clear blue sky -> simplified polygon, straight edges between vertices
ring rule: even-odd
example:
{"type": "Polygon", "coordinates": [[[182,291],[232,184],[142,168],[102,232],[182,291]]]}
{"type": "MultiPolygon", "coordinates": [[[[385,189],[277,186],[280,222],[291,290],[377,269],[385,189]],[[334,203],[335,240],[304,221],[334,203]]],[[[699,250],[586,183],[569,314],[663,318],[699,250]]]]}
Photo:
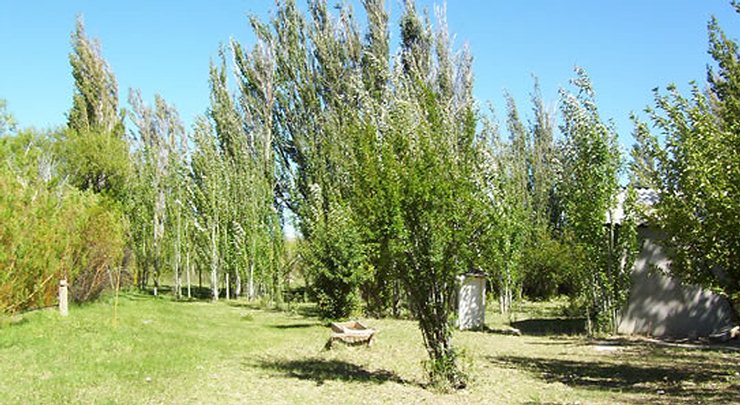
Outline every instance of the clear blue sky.
{"type": "MultiPolygon", "coordinates": [[[[581,0],[495,1],[466,1],[448,1],[448,22],[458,45],[468,41],[475,57],[476,95],[481,102],[492,101],[501,115],[504,89],[509,90],[518,102],[521,110],[529,110],[528,95],[532,86],[531,74],[536,74],[540,79],[545,100],[554,108],[557,102],[557,89],[567,84],[575,64],[586,68],[595,84],[602,116],[615,119],[623,146],[631,145],[629,111],[639,111],[652,102],[651,88],[674,82],[684,89],[690,80],[705,81],[705,67],[708,62],[706,24],[711,15],[717,16],[725,30],[734,38],[738,37],[740,20],[726,0],[654,0],[594,1],[581,0]]],[[[250,46],[253,40],[247,22],[247,14],[267,17],[274,6],[274,0],[198,1],[0,0],[0,42],[2,49],[0,64],[0,94],[22,127],[32,126],[43,128],[64,125],[70,104],[73,83],[68,62],[70,39],[76,15],[83,14],[88,34],[101,40],[103,53],[117,77],[123,107],[130,87],[140,88],[148,100],[157,92],[177,106],[185,123],[190,125],[196,115],[205,111],[208,103],[207,71],[209,59],[216,56],[219,44],[233,37],[250,46]]],[[[392,16],[391,34],[394,41],[398,40],[397,20],[402,9],[401,0],[387,0],[392,16]]],[[[434,1],[418,1],[419,8],[432,7],[434,1]]],[[[351,1],[360,16],[359,1],[351,1]]]]}

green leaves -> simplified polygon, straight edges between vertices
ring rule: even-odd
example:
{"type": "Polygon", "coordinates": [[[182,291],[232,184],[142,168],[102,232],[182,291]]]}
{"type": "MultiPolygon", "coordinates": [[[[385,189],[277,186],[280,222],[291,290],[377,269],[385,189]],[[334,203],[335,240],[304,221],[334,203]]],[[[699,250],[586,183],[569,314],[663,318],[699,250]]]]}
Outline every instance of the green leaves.
{"type": "Polygon", "coordinates": [[[104,288],[109,287],[109,272],[118,272],[123,253],[127,223],[117,204],[105,197],[90,191],[81,191],[56,180],[58,175],[52,166],[48,173],[38,169],[55,160],[50,145],[40,141],[46,138],[23,131],[19,138],[4,138],[0,148],[0,157],[4,157],[0,166],[0,231],[0,302],[0,311],[11,312],[51,305],[55,302],[58,280],[66,277],[72,285],[72,297],[79,302],[95,298],[104,288]],[[14,152],[12,143],[25,143],[23,153],[14,152]],[[26,143],[27,139],[38,140],[26,143]],[[25,161],[18,158],[25,155],[25,161]]]}
{"type": "MultiPolygon", "coordinates": [[[[139,265],[138,279],[140,288],[145,286],[149,275],[148,270],[152,265],[155,286],[159,286],[159,278],[166,259],[173,256],[179,259],[182,237],[182,217],[190,218],[184,192],[187,188],[186,164],[185,157],[187,145],[184,129],[175,108],[167,104],[161,96],[156,95],[153,108],[143,102],[139,91],[132,90],[128,96],[132,109],[131,117],[137,130],[132,132],[132,161],[135,173],[130,182],[126,201],[129,216],[132,222],[132,237],[139,265]]],[[[180,264],[175,260],[175,272],[178,273],[180,264]]]]}
{"type": "Polygon", "coordinates": [[[123,122],[118,110],[118,92],[116,79],[106,61],[102,58],[100,46],[98,42],[87,37],[82,18],[78,17],[72,39],[73,52],[69,55],[69,59],[75,84],[73,99],[73,105],[68,116],[68,126],[70,130],[83,133],[88,132],[105,132],[110,133],[114,136],[122,136],[124,131],[123,122]]]}
{"type": "Polygon", "coordinates": [[[655,92],[655,109],[647,109],[650,119],[665,141],[659,144],[656,136],[648,134],[646,124],[637,123],[638,132],[636,149],[645,157],[639,162],[649,161],[654,167],[650,170],[643,170],[637,173],[660,192],[660,200],[649,213],[652,221],[665,230],[669,237],[665,242],[675,254],[671,267],[672,272],[687,281],[723,291],[737,302],[740,291],[740,268],[738,264],[740,248],[740,163],[736,155],[740,145],[740,57],[736,42],[727,37],[714,18],[709,23],[709,52],[717,64],[718,71],[708,68],[709,91],[705,93],[693,82],[690,96],[682,96],[674,86],[668,86],[667,93],[655,92]]]}
{"type": "MultiPolygon", "coordinates": [[[[562,147],[563,174],[560,186],[562,191],[564,231],[584,253],[584,261],[577,266],[576,279],[586,303],[587,316],[596,315],[597,329],[615,332],[617,325],[617,314],[624,303],[629,286],[628,281],[635,236],[633,220],[616,223],[614,215],[606,215],[618,206],[618,178],[622,165],[615,128],[600,119],[591,81],[581,68],[576,68],[577,77],[572,82],[576,90],[575,94],[561,89],[561,111],[563,119],[561,130],[565,138],[562,147]]],[[[626,211],[625,217],[632,215],[629,211],[629,204],[622,204],[626,211]]]]}
{"type": "Polygon", "coordinates": [[[313,282],[313,287],[318,303],[318,308],[321,316],[327,319],[339,319],[346,318],[355,313],[359,306],[359,286],[367,280],[371,272],[367,262],[364,247],[350,209],[331,201],[328,212],[323,211],[324,202],[321,190],[315,186],[312,195],[312,217],[304,219],[311,221],[313,236],[304,246],[301,255],[308,269],[308,275],[313,282]]]}
{"type": "Polygon", "coordinates": [[[122,115],[118,109],[118,95],[116,79],[106,62],[102,57],[99,44],[86,36],[82,19],[78,18],[72,38],[73,51],[69,57],[75,84],[73,96],[73,105],[68,115],[68,127],[63,136],[60,147],[65,170],[75,185],[84,190],[89,189],[99,193],[104,192],[121,201],[125,193],[125,188],[129,174],[128,147],[124,139],[124,127],[122,115]]]}

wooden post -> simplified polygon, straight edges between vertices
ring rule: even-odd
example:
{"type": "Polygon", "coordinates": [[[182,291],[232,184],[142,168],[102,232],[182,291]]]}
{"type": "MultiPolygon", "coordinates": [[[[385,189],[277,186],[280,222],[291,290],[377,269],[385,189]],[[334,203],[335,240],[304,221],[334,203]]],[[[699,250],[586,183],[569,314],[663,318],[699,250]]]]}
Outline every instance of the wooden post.
{"type": "Polygon", "coordinates": [[[61,279],[59,286],[59,311],[61,316],[68,316],[68,288],[66,279],[61,279]]]}

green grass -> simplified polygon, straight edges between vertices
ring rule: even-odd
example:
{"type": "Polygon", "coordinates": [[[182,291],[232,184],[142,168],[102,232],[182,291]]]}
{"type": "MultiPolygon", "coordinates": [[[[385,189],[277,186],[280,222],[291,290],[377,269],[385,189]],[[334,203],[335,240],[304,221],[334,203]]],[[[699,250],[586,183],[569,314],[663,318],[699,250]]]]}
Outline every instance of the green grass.
{"type": "MultiPolygon", "coordinates": [[[[418,330],[414,321],[365,319],[366,323],[380,331],[373,348],[337,346],[333,351],[323,351],[330,330],[311,315],[308,305],[289,312],[261,310],[242,301],[222,302],[181,302],[135,294],[121,296],[115,321],[111,298],[86,306],[72,308],[70,317],[62,319],[52,310],[35,311],[0,326],[0,403],[292,403],[309,404],[340,403],[583,403],[729,403],[740,400],[740,352],[722,348],[690,349],[630,340],[590,341],[579,335],[554,335],[546,318],[559,317],[556,304],[527,304],[516,315],[518,322],[532,318],[527,332],[539,335],[509,336],[484,332],[458,332],[454,343],[466,353],[466,368],[473,380],[468,389],[444,395],[424,387],[426,379],[420,364],[426,357],[418,330]]],[[[491,313],[488,322],[494,327],[504,326],[505,320],[491,313]]]]}

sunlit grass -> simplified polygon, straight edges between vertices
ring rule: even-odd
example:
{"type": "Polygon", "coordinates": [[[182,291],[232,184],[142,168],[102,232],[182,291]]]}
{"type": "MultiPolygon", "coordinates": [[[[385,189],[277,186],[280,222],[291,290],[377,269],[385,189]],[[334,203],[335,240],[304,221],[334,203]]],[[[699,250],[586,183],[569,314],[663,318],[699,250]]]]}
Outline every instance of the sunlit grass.
{"type": "MultiPolygon", "coordinates": [[[[507,336],[483,332],[458,332],[453,339],[465,354],[463,362],[473,381],[467,390],[445,395],[423,387],[426,381],[421,364],[426,355],[414,321],[365,319],[366,323],[380,332],[373,348],[337,346],[333,351],[322,350],[330,330],[310,314],[308,306],[297,306],[291,312],[260,309],[243,301],[219,302],[174,302],[168,297],[155,298],[138,294],[123,294],[115,311],[113,298],[73,309],[69,318],[61,318],[51,309],[24,314],[22,321],[6,322],[0,329],[0,403],[361,403],[625,403],[730,403],[740,398],[740,352],[727,350],[702,350],[656,346],[648,343],[627,341],[592,342],[581,336],[544,335],[507,336]]],[[[524,306],[517,319],[558,315],[553,303],[524,306]]],[[[506,320],[490,312],[489,324],[503,326],[506,320]]]]}

